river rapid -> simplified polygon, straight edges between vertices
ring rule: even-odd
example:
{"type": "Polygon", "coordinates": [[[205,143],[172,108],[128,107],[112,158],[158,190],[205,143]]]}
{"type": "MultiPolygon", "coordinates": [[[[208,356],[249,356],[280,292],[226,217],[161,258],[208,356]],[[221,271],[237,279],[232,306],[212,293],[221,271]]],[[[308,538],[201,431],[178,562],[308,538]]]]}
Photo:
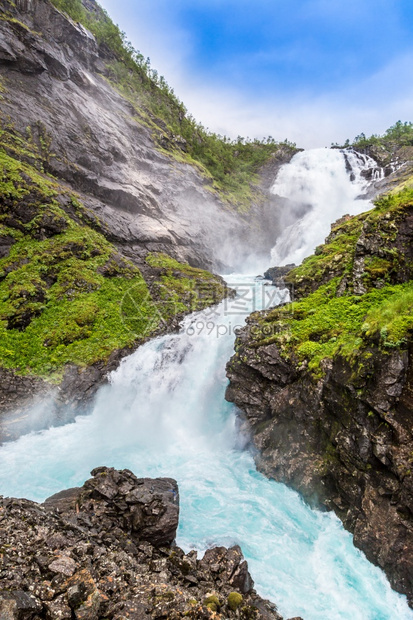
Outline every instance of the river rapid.
{"type": "MultiPolygon", "coordinates": [[[[240,544],[260,595],[275,601],[284,617],[302,616],[306,620],[411,620],[413,616],[405,598],[392,591],[384,574],[370,563],[353,545],[352,538],[333,514],[310,509],[295,492],[283,485],[267,479],[256,471],[247,433],[234,406],[225,401],[225,365],[232,354],[235,332],[251,311],[271,307],[286,300],[286,291],[279,291],[260,278],[243,274],[226,275],[229,285],[237,289],[238,296],[206,311],[186,318],[179,333],[164,336],[148,342],[123,361],[110,378],[110,383],[99,391],[92,412],[67,425],[25,435],[0,449],[0,487],[2,494],[41,501],[62,488],[81,485],[95,466],[103,465],[130,469],[138,476],[166,476],[176,478],[180,487],[181,515],[177,543],[186,550],[197,549],[201,553],[209,546],[240,544]]],[[[358,213],[372,205],[355,200],[361,186],[351,181],[341,152],[327,150],[327,158],[319,158],[325,172],[313,171],[322,179],[326,174],[325,187],[329,192],[331,171],[340,169],[341,179],[348,184],[345,203],[337,200],[333,209],[323,215],[319,208],[321,197],[309,202],[304,222],[297,222],[296,231],[286,231],[290,239],[313,227],[317,234],[308,234],[305,241],[294,248],[291,242],[277,245],[273,253],[286,263],[299,252],[308,254],[328,234],[330,222],[350,209],[358,213]]],[[[291,172],[287,165],[276,182],[274,191],[292,200],[303,200],[302,196],[287,196],[291,183],[282,186],[283,178],[291,172]]],[[[315,166],[314,151],[305,166],[315,166]]],[[[303,157],[297,164],[303,169],[303,157]]]]}

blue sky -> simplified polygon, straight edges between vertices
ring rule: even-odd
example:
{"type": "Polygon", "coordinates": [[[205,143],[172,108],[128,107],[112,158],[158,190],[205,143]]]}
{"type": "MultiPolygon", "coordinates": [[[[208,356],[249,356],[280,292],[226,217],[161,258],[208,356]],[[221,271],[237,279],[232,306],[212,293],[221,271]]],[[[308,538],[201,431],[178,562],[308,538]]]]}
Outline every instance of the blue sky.
{"type": "Polygon", "coordinates": [[[192,114],[211,130],[232,136],[259,137],[270,135],[279,140],[287,138],[304,147],[328,146],[332,142],[343,141],[360,133],[381,133],[397,120],[413,120],[413,0],[174,0],[100,0],[102,4],[132,42],[167,80],[192,114]]]}

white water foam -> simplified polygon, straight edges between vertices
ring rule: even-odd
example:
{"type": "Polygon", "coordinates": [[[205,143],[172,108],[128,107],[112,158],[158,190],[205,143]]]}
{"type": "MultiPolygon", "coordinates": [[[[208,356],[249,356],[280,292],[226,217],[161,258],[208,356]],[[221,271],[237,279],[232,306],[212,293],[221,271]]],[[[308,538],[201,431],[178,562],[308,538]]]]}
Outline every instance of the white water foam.
{"type": "Polygon", "coordinates": [[[345,214],[356,215],[372,208],[372,202],[356,198],[366,190],[367,183],[361,173],[372,168],[377,169],[377,163],[367,156],[362,156],[346,150],[346,158],[340,150],[320,148],[301,152],[295,155],[291,161],[280,169],[271,191],[276,194],[291,201],[292,207],[303,206],[307,207],[305,215],[295,223],[287,227],[271,251],[271,261],[273,265],[300,264],[304,258],[310,255],[318,245],[324,242],[325,238],[329,233],[331,224],[345,214]],[[351,172],[346,169],[346,159],[351,168],[351,172]]]}
{"type": "Polygon", "coordinates": [[[0,488],[4,494],[41,500],[63,488],[82,484],[94,466],[105,465],[130,469],[140,476],[168,476],[176,478],[180,486],[181,513],[178,543],[186,549],[195,548],[201,551],[210,546],[240,544],[247,559],[259,593],[278,603],[280,612],[287,618],[299,615],[308,620],[412,620],[413,615],[404,598],[392,591],[383,573],[354,548],[351,537],[334,515],[309,509],[295,492],[257,473],[251,454],[245,448],[245,439],[239,431],[235,407],[225,401],[225,364],[233,349],[234,328],[243,323],[246,313],[280,299],[274,288],[234,275],[229,282],[238,284],[243,294],[232,302],[224,302],[213,312],[199,313],[185,320],[181,334],[170,335],[150,341],[125,360],[111,378],[111,385],[100,391],[92,415],[77,418],[72,424],[24,436],[0,449],[0,488]]]}

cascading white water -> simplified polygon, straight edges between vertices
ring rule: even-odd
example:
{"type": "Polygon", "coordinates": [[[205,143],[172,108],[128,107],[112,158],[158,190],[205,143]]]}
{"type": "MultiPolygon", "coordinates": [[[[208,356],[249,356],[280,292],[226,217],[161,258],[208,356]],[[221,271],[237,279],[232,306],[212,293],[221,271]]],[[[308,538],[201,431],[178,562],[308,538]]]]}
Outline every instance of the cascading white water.
{"type": "Polygon", "coordinates": [[[93,467],[103,464],[132,470],[139,476],[172,476],[180,485],[181,513],[178,543],[186,549],[196,548],[202,551],[208,546],[240,544],[247,559],[259,593],[277,602],[280,611],[286,618],[300,615],[307,620],[413,620],[405,599],[392,591],[382,572],[370,564],[352,544],[352,539],[334,515],[310,510],[296,493],[258,473],[239,427],[235,408],[224,400],[226,363],[233,350],[234,330],[243,323],[247,312],[279,303],[282,294],[275,289],[243,276],[232,276],[228,283],[238,286],[241,296],[206,313],[199,313],[185,320],[181,332],[148,342],[123,362],[111,378],[111,384],[100,391],[92,415],[77,418],[74,423],[21,437],[18,441],[3,446],[0,451],[0,488],[4,494],[41,500],[62,488],[82,484],[93,467]]]}
{"type": "Polygon", "coordinates": [[[343,154],[350,176],[350,180],[359,184],[362,191],[366,189],[367,184],[365,179],[376,180],[381,180],[384,176],[384,169],[378,166],[377,162],[369,156],[349,149],[339,151],[343,154]]]}
{"type": "Polygon", "coordinates": [[[344,214],[355,215],[371,209],[372,203],[366,200],[357,200],[357,197],[365,191],[367,183],[361,172],[377,168],[376,162],[367,156],[361,156],[351,151],[346,151],[346,157],[340,150],[320,148],[301,152],[295,155],[291,162],[282,166],[272,187],[271,192],[291,201],[292,208],[305,207],[307,211],[299,220],[285,229],[271,251],[272,265],[300,264],[302,260],[313,252],[317,245],[321,244],[330,231],[330,225],[344,214]],[[346,169],[346,159],[351,169],[346,169]]]}

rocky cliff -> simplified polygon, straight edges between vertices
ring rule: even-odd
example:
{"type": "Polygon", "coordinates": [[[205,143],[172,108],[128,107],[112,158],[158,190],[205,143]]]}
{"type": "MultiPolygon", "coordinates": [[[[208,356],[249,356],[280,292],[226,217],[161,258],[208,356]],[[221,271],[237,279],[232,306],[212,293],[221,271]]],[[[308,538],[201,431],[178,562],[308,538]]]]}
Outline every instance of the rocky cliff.
{"type": "MultiPolygon", "coordinates": [[[[19,405],[17,416],[20,421],[25,402],[31,403],[34,396],[44,397],[54,390],[56,406],[74,403],[74,407],[93,395],[107,372],[125,355],[149,337],[176,326],[183,314],[205,307],[222,299],[228,292],[222,279],[206,271],[181,263],[162,253],[150,252],[134,261],[128,260],[110,240],[107,228],[81,201],[79,195],[71,191],[60,182],[6,152],[21,147],[16,134],[0,135],[0,144],[5,144],[5,150],[0,151],[1,178],[0,183],[0,345],[1,371],[0,405],[3,413],[19,405]]],[[[13,432],[4,432],[4,416],[2,422],[2,437],[13,436],[13,432]]],[[[35,160],[37,152],[34,147],[31,152],[35,160]]]]}
{"type": "Polygon", "coordinates": [[[236,340],[236,352],[226,368],[230,381],[226,398],[240,406],[250,424],[259,468],[269,476],[293,486],[313,505],[333,509],[354,536],[354,541],[370,559],[385,570],[393,586],[413,600],[413,474],[412,431],[413,425],[412,356],[413,302],[412,276],[413,260],[413,191],[405,191],[380,199],[373,211],[351,218],[344,218],[333,226],[325,245],[318,247],[315,254],[284,276],[294,294],[294,303],[253,315],[236,340]]]}
{"type": "Polygon", "coordinates": [[[239,547],[208,549],[202,559],[198,559],[196,550],[187,554],[174,544],[179,515],[179,494],[176,482],[170,478],[138,479],[128,470],[119,471],[101,466],[93,471],[91,479],[81,488],[69,489],[49,498],[41,505],[25,500],[0,497],[0,547],[2,551],[0,565],[0,615],[3,620],[63,620],[132,619],[167,618],[174,620],[181,618],[205,619],[282,620],[274,605],[258,596],[253,588],[253,582],[239,547]]]}
{"type": "MultiPolygon", "coordinates": [[[[257,200],[245,214],[239,214],[236,205],[223,201],[206,169],[186,156],[184,142],[169,131],[166,123],[148,110],[118,76],[131,70],[124,66],[104,41],[99,44],[91,33],[55,8],[49,0],[19,0],[15,3],[2,0],[0,25],[1,119],[4,131],[12,128],[19,135],[21,146],[19,157],[31,157],[27,144],[37,144],[44,169],[80,193],[83,204],[94,212],[105,225],[109,239],[118,245],[123,254],[133,258],[149,251],[161,251],[197,266],[215,269],[240,265],[259,240],[262,251],[269,251],[277,231],[276,219],[267,216],[274,207],[274,198],[257,188],[257,200]]],[[[275,168],[292,156],[296,149],[285,145],[273,149],[272,163],[275,168]]],[[[89,11],[100,11],[95,2],[85,3],[89,11]]],[[[156,100],[157,86],[149,84],[156,100]]]]}

